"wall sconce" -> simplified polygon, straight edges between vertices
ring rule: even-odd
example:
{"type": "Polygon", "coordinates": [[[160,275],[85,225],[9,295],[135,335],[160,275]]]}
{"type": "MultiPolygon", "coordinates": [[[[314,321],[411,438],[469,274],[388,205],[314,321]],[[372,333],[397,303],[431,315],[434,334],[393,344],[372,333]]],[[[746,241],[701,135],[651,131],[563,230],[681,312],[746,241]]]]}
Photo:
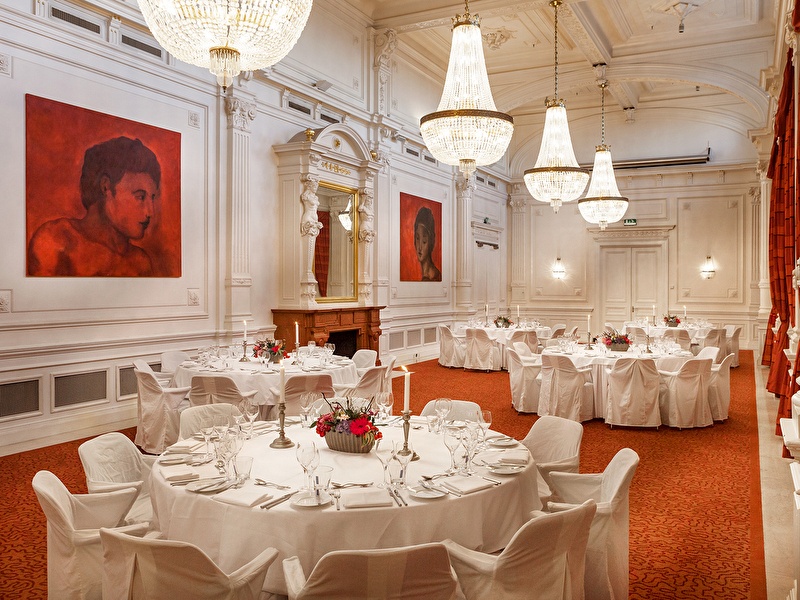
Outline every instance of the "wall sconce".
{"type": "Polygon", "coordinates": [[[715,276],[715,266],[711,256],[707,256],[705,261],[701,269],[701,276],[705,279],[709,279],[715,276]]]}
{"type": "Polygon", "coordinates": [[[552,273],[553,277],[560,280],[564,278],[566,274],[565,268],[561,261],[560,257],[558,257],[553,265],[552,269],[552,273]]]}
{"type": "Polygon", "coordinates": [[[353,201],[349,200],[346,208],[338,213],[338,218],[341,224],[346,231],[350,232],[352,229],[352,219],[351,214],[352,206],[352,202],[353,201]]]}

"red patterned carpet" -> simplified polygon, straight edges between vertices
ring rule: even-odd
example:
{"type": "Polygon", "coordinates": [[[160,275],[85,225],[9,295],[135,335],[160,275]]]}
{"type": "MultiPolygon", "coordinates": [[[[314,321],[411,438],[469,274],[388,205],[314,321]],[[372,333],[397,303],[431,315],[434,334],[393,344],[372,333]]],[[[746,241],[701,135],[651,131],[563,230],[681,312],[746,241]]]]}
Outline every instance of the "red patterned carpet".
{"type": "MultiPolygon", "coordinates": [[[[642,457],[631,489],[630,598],[646,600],[700,599],[766,599],[759,473],[758,445],[752,352],[742,352],[740,368],[731,370],[732,396],[729,421],[709,428],[679,431],[663,427],[658,430],[610,428],[600,421],[586,422],[581,455],[581,472],[600,472],[619,449],[630,446],[642,457]]],[[[44,468],[57,474],[74,493],[87,491],[76,449],[83,440],[0,458],[0,530],[3,542],[0,558],[0,599],[46,599],[46,522],[30,485],[34,472],[44,468]]],[[[412,410],[417,414],[428,400],[442,396],[472,400],[493,411],[494,428],[521,439],[537,417],[517,414],[511,406],[507,373],[473,373],[439,367],[435,360],[412,365],[412,410]]],[[[395,398],[402,400],[402,378],[394,381],[395,398]]]]}

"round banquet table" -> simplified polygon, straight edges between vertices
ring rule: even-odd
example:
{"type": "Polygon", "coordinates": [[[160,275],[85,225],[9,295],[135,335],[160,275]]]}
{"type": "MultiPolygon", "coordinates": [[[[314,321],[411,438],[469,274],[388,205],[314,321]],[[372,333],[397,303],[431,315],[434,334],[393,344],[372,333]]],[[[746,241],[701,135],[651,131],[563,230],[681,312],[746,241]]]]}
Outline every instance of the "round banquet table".
{"type": "MultiPolygon", "coordinates": [[[[508,476],[491,474],[485,467],[476,467],[476,477],[486,475],[502,483],[459,497],[452,495],[431,499],[415,499],[405,490],[402,495],[409,505],[365,508],[345,508],[346,495],[364,492],[358,488],[342,489],[342,508],[338,512],[333,503],[320,507],[303,508],[292,505],[292,498],[270,509],[250,508],[222,503],[205,494],[193,493],[180,486],[170,486],[157,466],[151,472],[150,491],[157,528],[169,539],[186,541],[201,547],[226,573],[239,567],[265,548],[274,546],[279,552],[278,558],[269,569],[263,590],[277,594],[287,594],[281,563],[286,558],[297,555],[307,575],[323,555],[334,550],[388,548],[451,539],[469,548],[489,552],[501,550],[518,529],[530,519],[530,512],[541,508],[537,487],[537,470],[532,458],[520,473],[508,476]]],[[[294,425],[286,428],[286,437],[302,444],[317,443],[321,465],[333,466],[332,482],[382,482],[382,466],[373,451],[366,454],[349,454],[330,450],[314,430],[294,425]]],[[[270,433],[246,441],[239,455],[254,456],[250,485],[254,477],[289,485],[294,489],[302,486],[304,477],[295,456],[295,448],[273,449],[268,445],[278,434],[270,433]]],[[[450,459],[440,435],[429,433],[419,417],[413,417],[409,440],[421,459],[408,464],[408,486],[417,486],[421,475],[439,473],[449,467],[450,459]]],[[[381,426],[385,440],[403,441],[401,426],[381,426]]],[[[193,468],[204,478],[218,475],[213,463],[193,468]]],[[[271,488],[259,488],[277,497],[285,492],[271,488]]],[[[480,455],[491,461],[498,451],[489,450],[480,455]]]]}
{"type": "MultiPolygon", "coordinates": [[[[280,400],[275,393],[280,387],[280,376],[277,363],[264,365],[253,360],[242,362],[230,358],[227,362],[218,361],[212,365],[204,366],[191,361],[184,362],[175,370],[175,387],[191,386],[191,378],[197,375],[210,376],[225,376],[231,378],[242,392],[256,389],[255,403],[266,407],[275,406],[280,400]]],[[[325,372],[332,376],[333,383],[352,385],[358,382],[359,378],[354,362],[346,357],[337,357],[331,364],[323,364],[316,358],[308,358],[303,368],[285,361],[285,373],[286,379],[296,374],[325,372]]]]}
{"type": "MultiPolygon", "coordinates": [[[[506,328],[502,327],[489,326],[487,327],[480,327],[476,329],[482,329],[487,332],[489,338],[501,345],[505,346],[512,335],[516,330],[525,331],[536,331],[538,339],[546,339],[550,337],[552,333],[552,328],[543,326],[526,328],[527,327],[510,327],[506,328]]],[[[465,336],[467,329],[472,327],[459,326],[453,334],[460,336],[465,336]]]]}

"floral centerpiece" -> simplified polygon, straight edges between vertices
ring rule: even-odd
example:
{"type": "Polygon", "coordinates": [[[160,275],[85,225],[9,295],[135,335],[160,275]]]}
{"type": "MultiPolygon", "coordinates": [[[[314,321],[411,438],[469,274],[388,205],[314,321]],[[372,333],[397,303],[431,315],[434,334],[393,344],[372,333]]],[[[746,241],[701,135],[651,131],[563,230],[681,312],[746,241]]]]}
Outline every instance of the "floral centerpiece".
{"type": "Polygon", "coordinates": [[[261,340],[255,340],[253,347],[253,356],[256,358],[266,357],[271,362],[278,362],[280,359],[288,357],[285,347],[284,340],[279,340],[263,339],[261,340]]]}
{"type": "Polygon", "coordinates": [[[675,327],[679,325],[681,321],[677,315],[665,315],[663,318],[664,323],[669,327],[675,327]]]}
{"type": "Polygon", "coordinates": [[[627,334],[621,333],[615,330],[603,332],[601,340],[611,351],[627,351],[631,343],[631,341],[627,334]]]}
{"type": "Polygon", "coordinates": [[[499,328],[507,328],[513,325],[513,321],[506,316],[500,315],[494,319],[494,325],[499,328]]]}
{"type": "Polygon", "coordinates": [[[331,410],[327,413],[320,416],[314,424],[317,434],[325,438],[326,442],[330,449],[339,451],[355,453],[365,453],[370,451],[375,441],[382,438],[382,432],[374,425],[374,419],[377,412],[371,400],[364,406],[363,399],[347,398],[344,405],[339,401],[326,401],[331,410]]]}

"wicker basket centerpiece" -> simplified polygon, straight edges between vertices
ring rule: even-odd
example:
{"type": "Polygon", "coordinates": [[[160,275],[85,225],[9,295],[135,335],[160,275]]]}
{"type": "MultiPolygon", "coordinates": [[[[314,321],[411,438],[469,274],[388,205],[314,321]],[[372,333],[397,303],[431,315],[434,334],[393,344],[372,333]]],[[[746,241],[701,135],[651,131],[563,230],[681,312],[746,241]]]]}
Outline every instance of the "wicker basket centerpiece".
{"type": "Polygon", "coordinates": [[[325,434],[324,438],[326,443],[331,450],[350,453],[369,453],[375,442],[374,436],[366,441],[365,436],[358,436],[348,433],[343,433],[334,431],[330,431],[325,434]]]}
{"type": "Polygon", "coordinates": [[[335,398],[327,402],[330,412],[321,415],[316,422],[316,432],[325,439],[326,443],[331,450],[352,453],[366,453],[371,450],[376,439],[380,439],[383,435],[373,422],[377,412],[373,407],[373,401],[360,398],[335,398]]]}
{"type": "Polygon", "coordinates": [[[627,334],[621,333],[615,330],[607,331],[603,332],[601,340],[610,351],[626,352],[631,344],[631,341],[627,334]]]}

